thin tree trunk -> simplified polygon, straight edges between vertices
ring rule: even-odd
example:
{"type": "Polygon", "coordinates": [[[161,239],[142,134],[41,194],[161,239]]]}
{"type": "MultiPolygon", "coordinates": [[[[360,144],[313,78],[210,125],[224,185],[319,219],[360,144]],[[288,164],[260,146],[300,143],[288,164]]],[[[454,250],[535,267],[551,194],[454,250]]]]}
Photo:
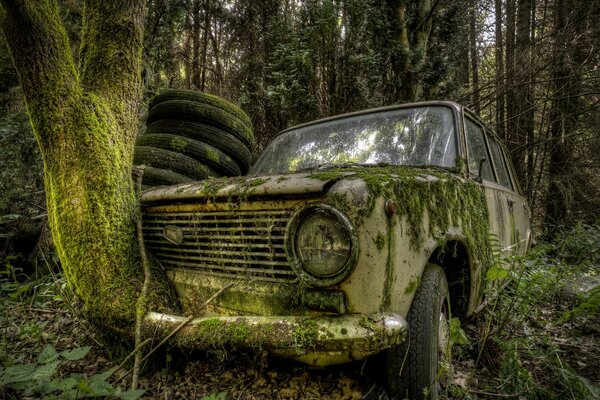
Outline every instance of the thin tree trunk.
{"type": "Polygon", "coordinates": [[[208,39],[210,32],[210,11],[209,7],[210,5],[209,0],[206,0],[204,6],[204,27],[202,45],[202,68],[200,88],[201,91],[205,91],[206,79],[206,75],[208,67],[207,63],[208,59],[207,55],[208,53],[208,39]]]}
{"type": "Polygon", "coordinates": [[[481,113],[479,87],[479,71],[478,62],[479,56],[477,50],[477,34],[478,36],[476,20],[477,16],[476,10],[477,6],[477,0],[471,0],[469,10],[470,29],[469,30],[469,42],[472,83],[473,107],[474,112],[479,115],[481,113]]]}
{"type": "Polygon", "coordinates": [[[191,73],[191,83],[194,88],[198,89],[201,87],[200,76],[200,55],[201,37],[200,30],[201,26],[200,21],[200,13],[201,9],[200,4],[200,0],[193,0],[192,7],[192,16],[193,20],[192,27],[192,50],[191,73]]]}
{"type": "Polygon", "coordinates": [[[516,0],[506,0],[506,60],[505,69],[506,73],[505,77],[506,85],[506,135],[507,143],[511,153],[511,158],[514,153],[515,149],[518,145],[515,140],[516,120],[517,119],[515,106],[516,102],[515,95],[515,85],[514,81],[515,69],[515,55],[516,7],[516,0]]]}
{"type": "Polygon", "coordinates": [[[496,73],[496,110],[495,114],[496,118],[496,130],[501,138],[507,139],[506,137],[505,120],[505,81],[503,37],[502,14],[502,0],[495,0],[495,51],[496,73]]]}

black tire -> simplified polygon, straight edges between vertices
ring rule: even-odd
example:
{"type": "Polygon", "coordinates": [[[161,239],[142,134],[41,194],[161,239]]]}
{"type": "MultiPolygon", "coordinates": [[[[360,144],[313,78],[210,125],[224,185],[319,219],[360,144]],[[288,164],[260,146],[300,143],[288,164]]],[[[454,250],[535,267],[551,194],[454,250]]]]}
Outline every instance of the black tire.
{"type": "Polygon", "coordinates": [[[211,176],[217,177],[221,175],[206,165],[199,162],[185,155],[172,151],[144,146],[136,146],[134,152],[134,165],[144,165],[160,169],[168,170],[186,176],[195,180],[201,180],[211,176]]]}
{"type": "Polygon", "coordinates": [[[252,154],[249,148],[237,138],[230,134],[218,128],[198,122],[181,121],[170,119],[163,119],[149,123],[146,129],[146,134],[153,133],[166,133],[185,137],[207,143],[233,158],[239,166],[243,174],[248,170],[252,158],[252,154]]]}
{"type": "Polygon", "coordinates": [[[154,186],[166,185],[170,185],[182,183],[186,183],[196,181],[191,178],[174,172],[169,170],[160,169],[152,167],[147,166],[144,171],[143,180],[142,178],[143,189],[154,186]]]}
{"type": "Polygon", "coordinates": [[[241,176],[241,170],[234,160],[218,149],[213,147],[208,144],[177,135],[167,134],[146,134],[139,137],[136,142],[136,146],[154,147],[179,153],[192,158],[211,167],[216,171],[225,176],[241,176]]]}
{"type": "Polygon", "coordinates": [[[249,116],[239,107],[235,104],[221,97],[202,92],[180,89],[167,89],[152,98],[149,105],[149,109],[160,103],[165,101],[178,100],[186,100],[210,105],[214,107],[219,108],[228,113],[232,116],[252,129],[252,122],[249,116]]]}
{"type": "Polygon", "coordinates": [[[434,264],[427,264],[421,278],[421,283],[415,294],[408,316],[409,334],[404,343],[386,352],[386,384],[390,397],[394,399],[402,399],[407,398],[413,400],[422,399],[437,400],[440,388],[449,367],[450,357],[449,323],[450,315],[450,307],[447,282],[442,268],[434,264]]]}
{"type": "Polygon", "coordinates": [[[174,119],[206,123],[212,125],[228,132],[243,142],[248,148],[252,148],[254,143],[254,138],[252,129],[240,121],[221,109],[210,105],[184,100],[169,100],[157,104],[149,109],[148,115],[147,124],[163,119],[174,119]]]}

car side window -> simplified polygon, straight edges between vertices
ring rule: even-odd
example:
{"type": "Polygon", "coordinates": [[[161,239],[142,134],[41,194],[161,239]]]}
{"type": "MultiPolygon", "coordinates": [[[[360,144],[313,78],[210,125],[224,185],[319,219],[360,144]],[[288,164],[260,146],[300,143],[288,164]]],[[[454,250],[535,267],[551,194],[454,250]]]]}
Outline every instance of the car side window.
{"type": "Polygon", "coordinates": [[[507,168],[504,159],[502,155],[502,151],[499,145],[496,140],[490,140],[489,142],[490,144],[492,155],[499,184],[513,190],[513,188],[507,168]]]}
{"type": "Polygon", "coordinates": [[[482,165],[482,171],[481,175],[483,180],[495,182],[495,179],[492,170],[490,157],[488,154],[484,138],[484,132],[482,128],[470,119],[466,118],[465,121],[465,129],[467,146],[469,173],[478,177],[479,173],[480,159],[484,158],[487,160],[482,165]]]}

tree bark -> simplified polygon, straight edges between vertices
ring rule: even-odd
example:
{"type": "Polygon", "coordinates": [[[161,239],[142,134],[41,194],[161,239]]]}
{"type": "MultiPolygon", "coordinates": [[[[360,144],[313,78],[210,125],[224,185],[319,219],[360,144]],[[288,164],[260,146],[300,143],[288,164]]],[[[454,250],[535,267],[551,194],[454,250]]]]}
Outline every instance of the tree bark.
{"type": "Polygon", "coordinates": [[[515,54],[515,58],[519,60],[519,67],[514,69],[513,75],[513,79],[516,84],[515,93],[515,114],[511,117],[516,119],[515,130],[514,149],[512,153],[513,162],[518,178],[525,188],[529,172],[527,167],[528,161],[526,155],[527,144],[529,138],[533,135],[534,123],[533,89],[531,81],[532,62],[531,55],[531,31],[533,11],[532,8],[532,0],[518,0],[516,48],[515,54]]]}
{"type": "Polygon", "coordinates": [[[90,315],[105,325],[129,329],[135,317],[135,306],[143,279],[134,226],[135,212],[137,205],[131,178],[134,140],[136,133],[141,71],[141,55],[145,2],[141,0],[108,2],[90,0],[85,3],[83,31],[79,72],[75,67],[68,39],[60,18],[56,0],[0,0],[3,9],[2,26],[21,81],[34,131],[42,154],[49,220],[55,245],[67,280],[81,299],[90,315]]]}
{"type": "Polygon", "coordinates": [[[471,70],[472,74],[473,109],[478,116],[481,113],[479,87],[479,69],[478,62],[479,56],[477,50],[477,36],[478,36],[476,20],[477,16],[477,0],[471,0],[469,12],[470,26],[469,33],[471,70]]]}
{"type": "Polygon", "coordinates": [[[546,218],[545,225],[548,226],[547,236],[550,240],[556,231],[566,224],[569,218],[568,211],[571,207],[572,199],[575,190],[573,181],[574,143],[575,134],[579,127],[579,121],[581,113],[581,95],[582,79],[578,69],[586,63],[587,53],[581,47],[580,38],[585,35],[587,22],[589,15],[584,7],[578,7],[578,2],[566,0],[557,0],[554,5],[556,42],[554,50],[553,79],[554,84],[553,103],[553,118],[551,128],[550,157],[548,172],[549,185],[546,200],[546,218]]]}

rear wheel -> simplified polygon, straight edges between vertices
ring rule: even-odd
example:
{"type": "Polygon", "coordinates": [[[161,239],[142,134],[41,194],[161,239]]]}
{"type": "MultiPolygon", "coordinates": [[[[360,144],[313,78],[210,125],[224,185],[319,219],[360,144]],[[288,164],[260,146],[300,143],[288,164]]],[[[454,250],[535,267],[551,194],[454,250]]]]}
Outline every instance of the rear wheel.
{"type": "Polygon", "coordinates": [[[426,399],[437,400],[440,389],[444,386],[450,371],[450,333],[449,329],[450,307],[447,282],[442,268],[434,264],[427,264],[421,278],[421,283],[415,294],[408,317],[409,331],[408,337],[403,344],[387,351],[386,356],[386,386],[391,397],[398,399],[426,399]]]}

